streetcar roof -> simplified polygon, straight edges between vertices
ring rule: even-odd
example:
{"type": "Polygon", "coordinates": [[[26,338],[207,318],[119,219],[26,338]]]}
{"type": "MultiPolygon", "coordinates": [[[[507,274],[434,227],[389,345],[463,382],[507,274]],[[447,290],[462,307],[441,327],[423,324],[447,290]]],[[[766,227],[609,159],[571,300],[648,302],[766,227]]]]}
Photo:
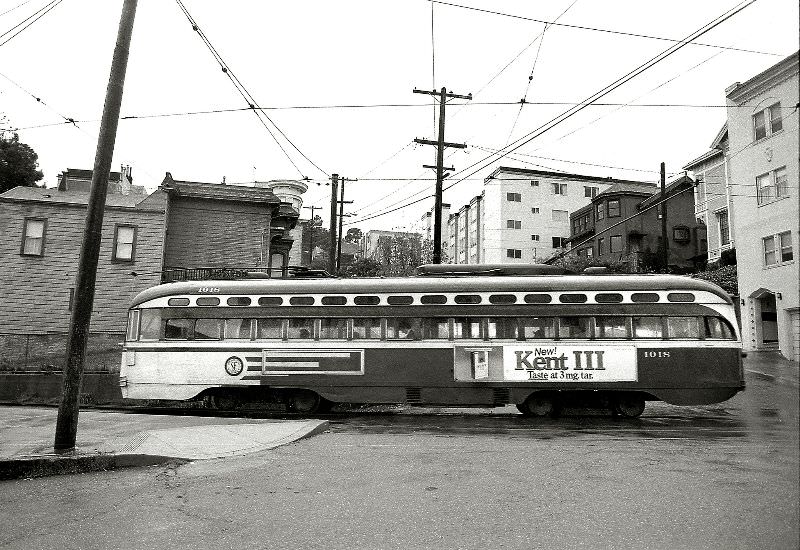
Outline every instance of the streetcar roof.
{"type": "Polygon", "coordinates": [[[188,281],[167,283],[144,290],[134,298],[131,308],[153,299],[171,296],[188,295],[255,295],[350,294],[490,292],[598,292],[641,291],[703,291],[712,293],[731,304],[731,298],[723,289],[709,282],[684,276],[670,275],[626,275],[551,275],[529,276],[471,276],[467,277],[425,276],[397,278],[338,278],[316,279],[290,278],[278,279],[222,280],[188,281]]]}

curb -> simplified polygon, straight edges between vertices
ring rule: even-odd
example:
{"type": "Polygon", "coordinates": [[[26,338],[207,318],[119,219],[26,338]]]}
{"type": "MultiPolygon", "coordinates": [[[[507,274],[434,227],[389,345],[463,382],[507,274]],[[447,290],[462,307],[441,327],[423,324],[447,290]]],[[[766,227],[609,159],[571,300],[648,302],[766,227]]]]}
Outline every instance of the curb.
{"type": "Polygon", "coordinates": [[[47,456],[25,457],[16,459],[0,460],[0,481],[5,480],[51,476],[56,475],[75,474],[163,464],[169,462],[179,465],[189,462],[183,459],[165,456],[133,454],[105,455],[61,456],[53,455],[47,456]]]}

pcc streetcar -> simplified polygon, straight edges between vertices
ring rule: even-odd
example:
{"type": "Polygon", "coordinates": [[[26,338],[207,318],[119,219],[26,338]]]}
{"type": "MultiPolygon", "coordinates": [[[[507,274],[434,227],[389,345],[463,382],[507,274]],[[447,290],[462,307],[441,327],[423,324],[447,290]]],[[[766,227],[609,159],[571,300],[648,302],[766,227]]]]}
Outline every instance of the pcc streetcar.
{"type": "Polygon", "coordinates": [[[278,402],[301,414],[320,412],[338,402],[492,407],[513,404],[529,416],[555,414],[563,405],[601,406],[628,417],[640,416],[648,399],[679,405],[701,405],[725,401],[744,389],[740,336],[731,298],[716,285],[687,277],[667,275],[568,274],[551,266],[421,266],[417,277],[353,279],[322,278],[256,279],[168,283],[142,291],[130,306],[119,380],[124,399],[202,400],[221,408],[233,408],[246,402],[278,402]]]}

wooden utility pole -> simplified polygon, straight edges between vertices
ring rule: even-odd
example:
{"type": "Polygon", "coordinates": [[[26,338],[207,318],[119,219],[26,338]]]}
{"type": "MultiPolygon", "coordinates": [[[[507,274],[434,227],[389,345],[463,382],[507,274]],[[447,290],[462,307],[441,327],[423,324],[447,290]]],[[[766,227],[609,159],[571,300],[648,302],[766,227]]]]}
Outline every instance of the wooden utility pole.
{"type": "Polygon", "coordinates": [[[79,408],[79,396],[95,290],[96,275],[101,239],[101,232],[109,177],[118,123],[130,45],[137,4],[137,0],[124,0],[112,62],[99,133],[87,210],[86,225],[80,255],[67,348],[67,360],[63,377],[63,392],[58,411],[54,447],[56,453],[71,452],[75,447],[79,408]]]}
{"type": "Polygon", "coordinates": [[[331,194],[330,217],[330,233],[329,256],[328,261],[329,271],[332,275],[336,275],[336,242],[337,225],[336,222],[336,212],[338,188],[338,182],[339,178],[338,174],[335,173],[331,175],[331,194]]]}
{"type": "Polygon", "coordinates": [[[433,263],[437,264],[441,263],[442,211],[442,192],[445,168],[443,164],[445,147],[466,149],[466,144],[450,143],[444,141],[445,123],[445,105],[448,98],[472,99],[472,94],[462,95],[447,92],[444,86],[439,92],[414,89],[413,93],[427,94],[435,97],[438,96],[440,105],[438,136],[437,141],[415,138],[414,142],[426,145],[433,145],[437,147],[436,177],[436,184],[434,214],[434,226],[433,263]]]}
{"type": "Polygon", "coordinates": [[[352,204],[353,201],[344,201],[345,185],[345,181],[357,181],[357,179],[351,179],[343,177],[340,177],[341,187],[341,197],[339,201],[339,215],[338,226],[339,238],[337,241],[336,266],[337,274],[341,266],[341,244],[343,237],[343,232],[342,228],[344,215],[343,212],[344,204],[352,204]]]}
{"type": "Polygon", "coordinates": [[[667,223],[666,184],[666,179],[665,164],[663,161],[660,166],[661,201],[660,207],[661,215],[662,256],[663,269],[666,274],[669,270],[668,263],[668,250],[669,246],[668,242],[667,223]]]}
{"type": "Polygon", "coordinates": [[[314,248],[313,244],[314,240],[314,223],[315,217],[314,212],[318,209],[322,209],[321,207],[311,206],[310,207],[306,206],[301,208],[306,209],[311,209],[311,222],[309,225],[309,262],[309,266],[313,261],[313,252],[314,248]]]}

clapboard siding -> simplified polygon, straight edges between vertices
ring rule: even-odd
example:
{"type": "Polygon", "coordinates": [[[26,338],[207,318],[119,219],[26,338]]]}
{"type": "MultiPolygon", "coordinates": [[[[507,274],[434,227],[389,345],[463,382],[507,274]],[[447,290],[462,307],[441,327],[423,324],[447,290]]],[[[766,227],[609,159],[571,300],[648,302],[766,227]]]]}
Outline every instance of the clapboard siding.
{"type": "Polygon", "coordinates": [[[262,260],[262,238],[267,239],[271,217],[271,208],[257,205],[196,199],[170,199],[165,259],[164,265],[170,267],[247,267],[260,265],[262,260]]]}
{"type": "MultiPolygon", "coordinates": [[[[0,333],[42,333],[68,330],[70,314],[69,307],[70,289],[74,288],[81,243],[84,233],[86,206],[36,202],[3,202],[0,206],[0,278],[4,294],[0,302],[0,333]],[[21,256],[20,251],[25,217],[47,218],[43,257],[21,256]]],[[[104,216],[91,331],[124,331],[127,305],[139,291],[159,283],[162,258],[162,243],[164,227],[164,212],[134,208],[106,208],[104,216]],[[133,262],[118,263],[112,262],[115,227],[119,223],[138,227],[133,262]]]]}

